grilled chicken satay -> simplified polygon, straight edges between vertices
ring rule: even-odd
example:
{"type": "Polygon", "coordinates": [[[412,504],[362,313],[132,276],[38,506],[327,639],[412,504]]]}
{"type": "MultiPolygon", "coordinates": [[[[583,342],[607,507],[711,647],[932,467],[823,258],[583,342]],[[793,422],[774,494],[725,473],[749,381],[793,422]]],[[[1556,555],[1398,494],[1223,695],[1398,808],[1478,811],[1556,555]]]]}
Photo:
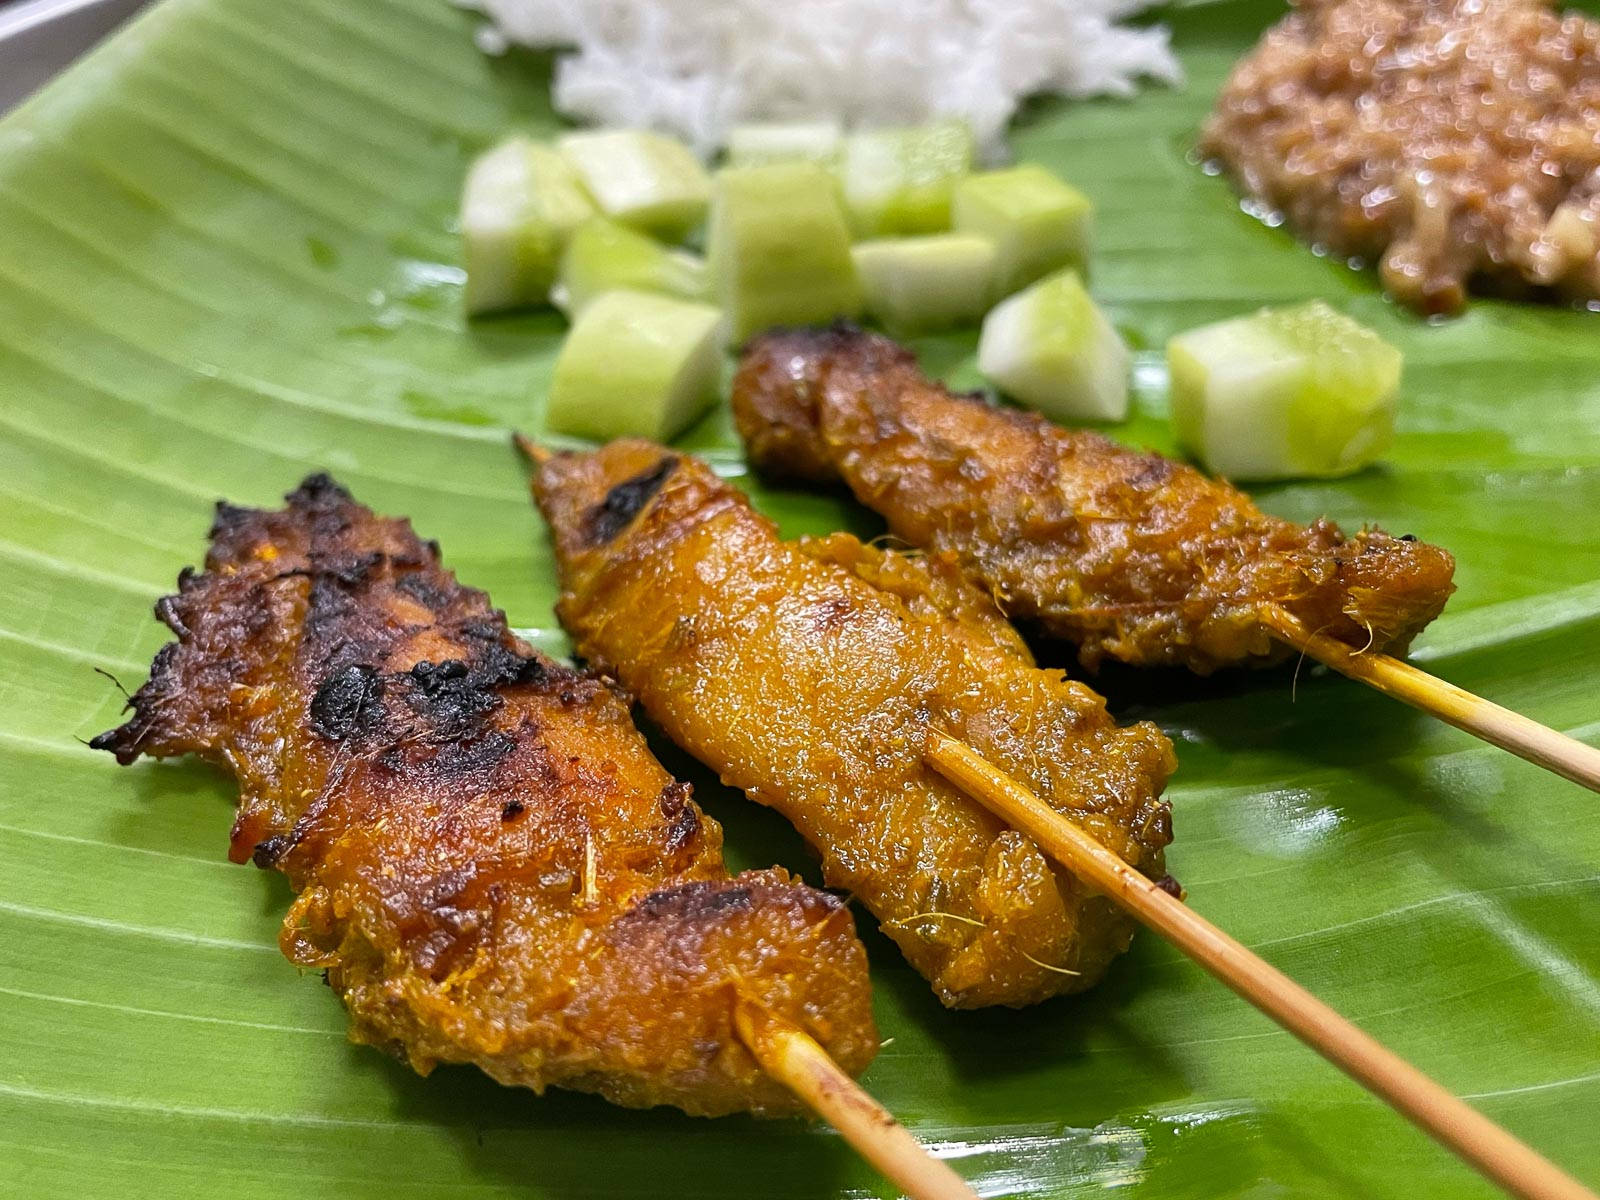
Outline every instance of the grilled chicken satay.
{"type": "Polygon", "coordinates": [[[125,725],[94,740],[122,762],[195,753],[234,772],[242,790],[230,857],[285,871],[298,895],[283,923],[279,944],[296,965],[320,968],[349,1011],[352,1039],[389,1049],[424,1074],[441,1062],[472,1062],[502,1083],[593,1091],[625,1105],[673,1104],[693,1114],[794,1112],[792,1096],[764,1074],[734,1033],[732,1011],[741,998],[813,1034],[847,1070],[860,1071],[877,1050],[864,953],[843,903],[771,869],[729,878],[721,856],[721,830],[651,756],[624,703],[599,680],[549,661],[512,636],[483,593],[460,585],[404,521],[376,517],[324,476],[308,479],[279,512],[220,506],[204,575],[186,571],[156,612],[178,637],[161,651],[125,725]]]}
{"type": "Polygon", "coordinates": [[[1325,519],[1305,527],[1264,514],[1238,489],[1158,455],[1130,451],[1095,433],[1067,431],[1033,414],[993,406],[979,397],[954,394],[923,376],[910,352],[885,338],[838,325],[829,329],[779,331],[757,338],[746,349],[733,385],[733,412],[753,465],[772,478],[844,482],[860,502],[884,515],[892,532],[914,546],[953,553],[1011,615],[1036,623],[1051,635],[1073,642],[1091,670],[1107,657],[1142,666],[1183,666],[1200,673],[1238,664],[1267,665],[1290,654],[1259,619],[1263,604],[1279,604],[1310,627],[1354,646],[1400,655],[1452,593],[1453,559],[1444,549],[1371,529],[1349,536],[1325,519]]]}
{"type": "Polygon", "coordinates": [[[921,763],[921,748],[930,724],[964,740],[1031,786],[1151,878],[1164,878],[1163,847],[1171,840],[1169,810],[1159,796],[1174,763],[1169,741],[1151,724],[1118,729],[1092,690],[1034,665],[1027,648],[986,596],[967,582],[950,557],[911,558],[870,547],[846,535],[789,543],[704,463],[633,439],[587,454],[559,454],[542,464],[534,489],[551,527],[564,591],[557,611],[584,657],[622,681],[670,736],[736,787],[789,818],[821,854],[826,881],[862,901],[949,1006],[1023,1005],[1092,985],[1131,938],[1131,923],[1117,908],[1047,861],[1030,839],[1003,824],[921,763]]]}

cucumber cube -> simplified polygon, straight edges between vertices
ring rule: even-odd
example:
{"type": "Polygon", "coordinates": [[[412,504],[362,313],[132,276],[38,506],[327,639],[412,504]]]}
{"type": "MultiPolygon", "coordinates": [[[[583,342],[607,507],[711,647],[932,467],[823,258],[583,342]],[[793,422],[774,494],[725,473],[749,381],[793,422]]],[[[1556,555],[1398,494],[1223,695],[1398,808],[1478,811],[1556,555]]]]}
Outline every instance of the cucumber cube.
{"type": "Polygon", "coordinates": [[[985,238],[959,234],[940,234],[917,237],[860,242],[851,249],[864,294],[866,311],[890,331],[903,334],[932,331],[977,322],[987,308],[996,259],[995,245],[985,238]]]}
{"type": "Polygon", "coordinates": [[[950,229],[952,196],[956,183],[970,171],[975,148],[971,131],[964,122],[951,120],[917,127],[867,130],[845,138],[839,170],[846,208],[854,234],[860,238],[937,233],[950,229]]]}
{"type": "Polygon", "coordinates": [[[1084,274],[1090,251],[1093,208],[1088,198],[1044,168],[1032,164],[973,174],[956,183],[952,204],[953,229],[988,238],[995,242],[997,254],[996,298],[1006,296],[1055,271],[1070,266],[1084,274]]]}
{"type": "Polygon", "coordinates": [[[602,217],[596,217],[579,226],[569,240],[561,259],[559,277],[551,299],[573,318],[598,296],[612,290],[625,289],[663,294],[688,299],[706,299],[709,281],[703,260],[685,251],[669,248],[632,229],[602,217]]]}
{"type": "Polygon", "coordinates": [[[720,313],[710,305],[619,289],[601,295],[585,307],[569,331],[555,364],[545,416],[546,431],[599,440],[635,435],[665,442],[678,434],[716,402],[721,374],[720,313]]]}
{"type": "Polygon", "coordinates": [[[1216,323],[1177,335],[1167,345],[1173,423],[1180,443],[1210,471],[1243,481],[1345,475],[1375,461],[1392,443],[1396,402],[1403,362],[1401,353],[1371,330],[1319,301],[1216,323]]]}
{"type": "Polygon", "coordinates": [[[595,205],[574,171],[556,151],[518,136],[481,155],[470,167],[463,190],[460,218],[466,272],[465,299],[467,311],[472,314],[545,302],[563,245],[574,228],[595,214],[595,205]]]}
{"type": "Polygon", "coordinates": [[[811,324],[859,314],[862,293],[850,252],[849,233],[832,176],[815,164],[793,163],[723,169],[716,178],[708,234],[708,257],[714,290],[727,315],[729,336],[737,342],[775,325],[811,324]]]}
{"type": "Polygon", "coordinates": [[[683,143],[649,131],[615,130],[568,134],[557,141],[558,147],[582,178],[604,214],[620,222],[674,241],[680,241],[704,219],[710,192],[710,177],[697,159],[683,143]]]}
{"type": "Polygon", "coordinates": [[[978,353],[979,370],[1009,396],[1059,422],[1124,420],[1128,413],[1130,355],[1122,339],[1093,302],[1076,273],[1069,269],[1051,275],[994,307],[983,322],[978,353]]]}
{"type": "Polygon", "coordinates": [[[843,136],[841,126],[836,122],[765,123],[736,125],[729,133],[726,148],[727,164],[733,166],[762,165],[775,162],[806,161],[832,166],[838,158],[843,136]]]}

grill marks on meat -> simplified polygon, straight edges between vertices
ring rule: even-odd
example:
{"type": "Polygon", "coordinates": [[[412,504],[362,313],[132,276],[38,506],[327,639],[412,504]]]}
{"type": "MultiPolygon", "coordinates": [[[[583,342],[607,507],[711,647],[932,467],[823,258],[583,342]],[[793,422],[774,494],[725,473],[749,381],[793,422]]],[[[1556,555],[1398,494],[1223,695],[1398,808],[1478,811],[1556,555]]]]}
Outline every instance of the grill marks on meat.
{"type": "Polygon", "coordinates": [[[514,638],[482,592],[461,586],[404,521],[378,518],[322,476],[307,480],[280,512],[219,507],[204,575],[188,571],[156,611],[179,639],[162,650],[126,724],[94,740],[122,761],[196,753],[234,772],[242,790],[230,857],[284,870],[298,894],[279,939],[293,962],[322,969],[350,1012],[352,1038],[391,1049],[424,1073],[440,1062],[473,1062],[503,1083],[581,1088],[629,1105],[674,1104],[692,1113],[793,1112],[792,1097],[760,1071],[731,1028],[733,1001],[744,995],[808,1030],[850,1071],[860,1071],[876,1051],[864,954],[843,904],[772,869],[729,878],[721,858],[721,830],[651,756],[622,701],[600,681],[545,659],[514,638]]]}
{"type": "Polygon", "coordinates": [[[1270,664],[1290,655],[1258,619],[1262,604],[1280,604],[1310,626],[1355,646],[1398,654],[1442,608],[1452,590],[1453,558],[1440,548],[1373,529],[1348,536],[1326,519],[1306,527],[1266,515],[1241,490],[1157,455],[1132,452],[1097,434],[1065,430],[1034,414],[996,407],[978,397],[955,395],[923,376],[910,352],[887,339],[843,325],[829,329],[780,331],[756,339],[745,351],[733,388],[733,414],[753,465],[769,476],[817,483],[843,480],[860,502],[884,515],[892,532],[912,545],[952,554],[1013,615],[1077,645],[1082,663],[1092,669],[1107,657],[1141,666],[1183,666],[1203,674],[1226,666],[1270,664]]]}
{"type": "Polygon", "coordinates": [[[826,881],[861,900],[949,1006],[1023,1005],[1090,986],[1129,942],[1132,925],[1108,900],[1087,895],[1068,872],[1053,867],[1028,838],[1005,825],[921,763],[921,747],[930,724],[964,738],[1001,767],[1021,777],[1140,869],[1160,879],[1171,820],[1160,793],[1174,762],[1169,742],[1150,724],[1118,729],[1090,689],[1037,667],[1013,628],[947,555],[915,559],[869,547],[846,535],[789,543],[732,488],[697,460],[682,458],[630,521],[600,546],[589,537],[590,513],[622,482],[654,471],[667,452],[648,442],[624,440],[592,454],[555,456],[539,470],[535,495],[552,529],[564,592],[557,611],[584,656],[621,680],[668,735],[754,799],[780,811],[820,850],[826,881]]]}

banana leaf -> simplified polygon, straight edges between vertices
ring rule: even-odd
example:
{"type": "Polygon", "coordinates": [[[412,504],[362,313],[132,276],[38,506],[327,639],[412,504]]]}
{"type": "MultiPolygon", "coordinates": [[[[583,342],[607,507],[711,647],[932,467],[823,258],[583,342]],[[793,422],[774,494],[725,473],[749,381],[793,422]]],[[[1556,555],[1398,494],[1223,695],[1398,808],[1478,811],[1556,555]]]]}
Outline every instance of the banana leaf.
{"type": "MultiPolygon", "coordinates": [[[[546,57],[484,58],[470,40],[476,19],[438,0],[166,0],[4,122],[0,139],[0,1193],[22,1197],[282,1196],[879,1196],[888,1188],[825,1126],[622,1111],[585,1096],[505,1090],[467,1067],[424,1078],[343,1038],[343,1012],[315,977],[297,978],[273,944],[288,894],[280,878],[223,861],[233,787],[194,763],[118,768],[80,741],[111,724],[163,637],[149,607],[201,549],[213,499],[269,504],[312,468],[332,471],[374,508],[411,515],[467,582],[489,589],[517,626],[558,652],[550,558],[505,431],[535,430],[562,323],[548,312],[464,325],[452,217],[464,163],[510,127],[551,131],[546,57]]],[[[1101,681],[1120,715],[1158,719],[1179,745],[1172,865],[1198,909],[1584,1180],[1600,1185],[1600,833],[1595,796],[1334,676],[1288,670],[1212,679],[1108,673],[1101,681]]],[[[1600,315],[1481,301],[1449,323],[1425,324],[1384,302],[1371,275],[1313,254],[1242,212],[1229,188],[1191,161],[1193,134],[1228,66],[1281,10],[1259,0],[1222,0],[1167,11],[1189,80],[1124,101],[1030,104],[1014,132],[1016,154],[1054,167],[1094,196],[1101,214],[1093,287],[1138,351],[1137,415],[1117,435],[1169,450],[1159,352],[1171,332],[1268,303],[1322,296],[1403,347],[1408,365],[1399,440],[1389,462],[1348,480],[1263,489],[1270,510],[1412,532],[1456,551],[1461,592],[1415,650],[1429,669],[1593,742],[1600,732],[1600,315]]],[[[1021,1012],[948,1013],[864,918],[885,1045],[865,1083],[987,1195],[1467,1197],[1493,1193],[1465,1168],[1158,940],[1146,935],[1091,994],[1021,1012]]],[[[734,864],[811,868],[812,857],[784,825],[662,747],[728,829],[734,864]]],[[[776,492],[746,481],[789,534],[874,525],[840,498],[776,492]]],[[[931,368],[973,384],[972,336],[918,342],[931,368]]],[[[743,475],[726,414],[717,412],[683,441],[743,475]]]]}

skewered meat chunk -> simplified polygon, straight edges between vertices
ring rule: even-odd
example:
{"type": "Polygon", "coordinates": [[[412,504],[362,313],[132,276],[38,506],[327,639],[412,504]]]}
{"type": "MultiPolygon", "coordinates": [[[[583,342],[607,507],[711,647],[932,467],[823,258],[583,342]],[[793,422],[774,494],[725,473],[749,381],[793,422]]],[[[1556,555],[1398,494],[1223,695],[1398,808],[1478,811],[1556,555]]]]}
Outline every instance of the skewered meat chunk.
{"type": "Polygon", "coordinates": [[[651,756],[624,703],[603,682],[552,662],[516,639],[483,593],[460,585],[404,521],[376,517],[324,476],[311,478],[277,512],[219,506],[204,575],[186,571],[156,612],[176,635],[131,703],[132,720],[94,740],[121,761],[195,753],[234,772],[242,789],[230,858],[284,870],[298,895],[283,923],[279,944],[296,965],[321,968],[350,1013],[352,1039],[387,1048],[425,1074],[440,1062],[472,1062],[502,1083],[589,1090],[626,1105],[672,1104],[694,1114],[795,1112],[792,1096],[763,1073],[732,1027],[735,1002],[751,1002],[813,1034],[847,1070],[860,1071],[877,1050],[864,954],[844,904],[773,869],[727,877],[719,828],[651,756]]]}
{"type": "Polygon", "coordinates": [[[1090,689],[1037,666],[1013,629],[946,555],[914,559],[868,546],[845,534],[791,543],[703,463],[643,441],[627,439],[590,454],[558,454],[541,466],[535,494],[552,531],[564,591],[557,611],[583,656],[622,681],[669,736],[719,772],[724,781],[786,816],[822,854],[825,879],[865,903],[947,1006],[1022,1005],[1089,987],[1129,943],[1132,924],[1115,906],[1048,862],[1031,840],[1003,823],[921,763],[921,749],[930,725],[964,739],[1153,878],[1162,878],[1171,817],[1159,794],[1174,764],[1170,742],[1149,723],[1119,729],[1090,689]]]}
{"type": "Polygon", "coordinates": [[[1131,451],[1097,434],[1065,430],[1036,415],[952,393],[923,375],[910,352],[886,338],[838,325],[830,329],[779,331],[755,339],[745,351],[733,387],[733,413],[752,463],[767,476],[817,482],[842,480],[860,502],[883,515],[895,536],[932,552],[952,552],[1008,613],[1077,645],[1082,663],[1092,669],[1107,657],[1140,666],[1183,666],[1200,673],[1239,664],[1271,664],[1291,652],[1271,637],[1260,616],[1264,605],[1279,604],[1310,627],[1356,646],[1400,655],[1452,593],[1453,558],[1438,547],[1372,529],[1348,536],[1327,519],[1305,527],[1265,514],[1239,489],[1158,455],[1131,451]]]}

